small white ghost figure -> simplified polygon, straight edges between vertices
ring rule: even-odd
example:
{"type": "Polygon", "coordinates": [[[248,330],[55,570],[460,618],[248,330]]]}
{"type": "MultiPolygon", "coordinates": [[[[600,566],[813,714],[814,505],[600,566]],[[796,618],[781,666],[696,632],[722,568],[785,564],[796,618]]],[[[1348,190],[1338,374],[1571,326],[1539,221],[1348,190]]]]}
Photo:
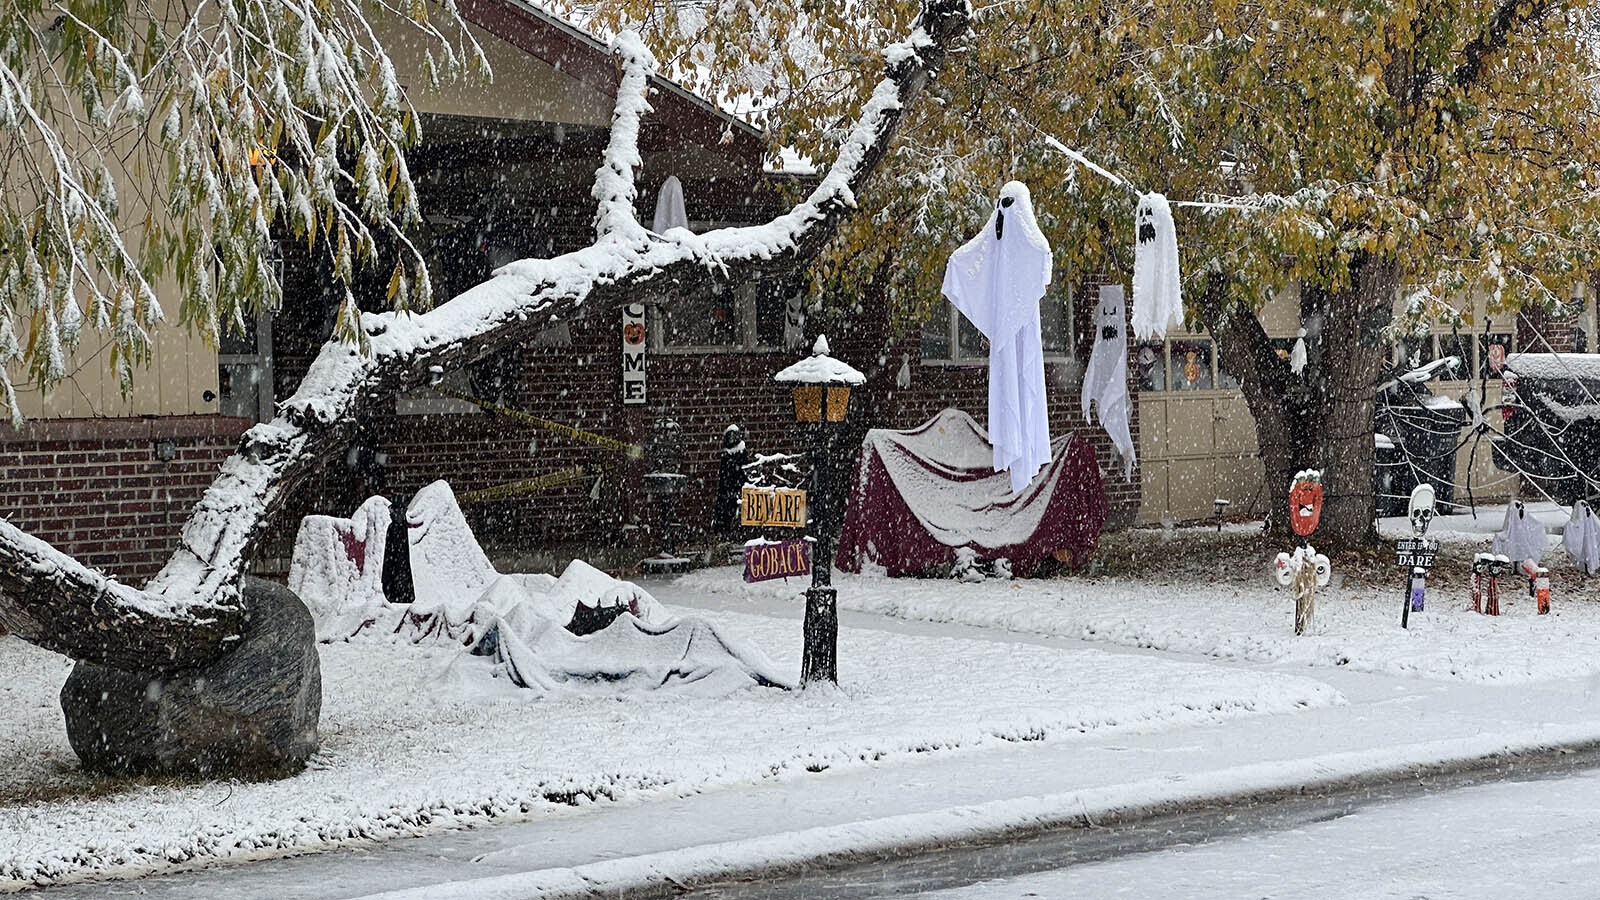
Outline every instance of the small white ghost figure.
{"type": "Polygon", "coordinates": [[[1095,315],[1095,341],[1085,373],[1080,399],[1086,421],[1092,421],[1091,403],[1098,403],[1100,420],[1124,461],[1125,477],[1130,479],[1136,462],[1136,450],[1131,436],[1127,376],[1128,356],[1124,315],[1126,307],[1122,285],[1101,285],[1095,315]]]}
{"type": "Polygon", "coordinates": [[[1180,288],[1180,264],[1175,228],[1169,204],[1161,193],[1141,194],[1136,213],[1136,235],[1133,286],[1133,303],[1132,326],[1135,337],[1141,340],[1164,338],[1169,328],[1180,325],[1184,319],[1180,288]]]}

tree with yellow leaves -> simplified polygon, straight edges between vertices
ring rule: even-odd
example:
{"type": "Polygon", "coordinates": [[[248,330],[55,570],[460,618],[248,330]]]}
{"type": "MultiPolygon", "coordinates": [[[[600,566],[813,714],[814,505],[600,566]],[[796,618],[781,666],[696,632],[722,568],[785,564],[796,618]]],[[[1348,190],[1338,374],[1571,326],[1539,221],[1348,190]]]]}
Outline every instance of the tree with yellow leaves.
{"type": "MultiPolygon", "coordinates": [[[[1360,0],[1339,9],[1316,3],[977,0],[971,39],[909,120],[876,186],[815,275],[835,289],[881,279],[900,322],[909,327],[932,306],[947,254],[985,217],[997,186],[1012,177],[1030,184],[1060,277],[1131,272],[1136,192],[1159,191],[1174,201],[1212,204],[1178,207],[1189,317],[1215,335],[1223,368],[1238,378],[1255,419],[1269,491],[1303,468],[1323,469],[1329,493],[1321,534],[1336,544],[1369,539],[1373,520],[1373,392],[1391,340],[1429,320],[1470,318],[1470,294],[1487,293],[1492,309],[1553,305],[1592,267],[1600,242],[1596,203],[1600,168],[1594,11],[1586,0],[1360,0]],[[1317,325],[1303,378],[1274,353],[1256,314],[1267,296],[1297,286],[1302,320],[1317,325]],[[1053,142],[1078,152],[1126,181],[1118,185],[1071,160],[1053,142]]],[[[775,142],[819,159],[855,99],[856,55],[914,12],[907,2],[753,4],[736,0],[596,0],[581,11],[602,21],[639,25],[694,86],[752,106],[775,142]]]]}

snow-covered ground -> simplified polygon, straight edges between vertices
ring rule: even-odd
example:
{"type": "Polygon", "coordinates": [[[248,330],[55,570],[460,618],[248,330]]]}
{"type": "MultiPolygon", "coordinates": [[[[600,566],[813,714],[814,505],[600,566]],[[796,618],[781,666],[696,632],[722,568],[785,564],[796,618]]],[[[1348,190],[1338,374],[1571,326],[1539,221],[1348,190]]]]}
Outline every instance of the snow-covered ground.
{"type": "MultiPolygon", "coordinates": [[[[980,826],[1149,804],[1391,766],[1398,760],[1459,759],[1530,743],[1600,740],[1600,599],[1586,581],[1557,596],[1553,615],[1535,616],[1530,602],[1508,589],[1497,620],[1467,610],[1465,585],[1437,585],[1407,631],[1398,627],[1400,588],[1349,586],[1321,591],[1315,634],[1295,639],[1289,595],[1261,579],[1083,578],[975,583],[837,576],[846,621],[840,636],[841,687],[791,691],[751,686],[719,696],[684,692],[534,692],[493,677],[490,659],[378,637],[324,646],[323,748],[305,773],[284,781],[208,783],[92,779],[77,771],[55,698],[71,664],[11,637],[0,643],[0,890],[104,876],[119,877],[343,846],[494,822],[570,822],[573,815],[656,807],[725,793],[730,799],[761,786],[831,783],[843,792],[850,772],[870,773],[871,794],[789,821],[734,814],[716,839],[768,836],[721,850],[657,843],[660,866],[749,863],[778,845],[819,850],[880,839],[898,847],[980,826]],[[905,799],[893,771],[919,782],[934,761],[968,788],[905,799]],[[798,844],[783,831],[823,828],[798,844]]],[[[672,616],[692,607],[732,640],[760,649],[790,678],[798,671],[800,582],[744,586],[736,569],[723,567],[652,585],[672,616]]],[[[544,856],[515,851],[521,868],[579,865],[561,843],[544,856]]],[[[582,877],[628,877],[646,870],[620,859],[582,877]]]]}
{"type": "MultiPolygon", "coordinates": [[[[1310,678],[1082,650],[852,630],[842,636],[840,652],[852,674],[840,688],[796,692],[752,687],[718,699],[666,693],[541,698],[491,677],[487,659],[460,659],[460,650],[377,640],[324,645],[323,749],[300,777],[269,783],[119,784],[89,801],[75,794],[92,783],[76,773],[55,696],[70,667],[66,660],[11,638],[0,639],[0,702],[5,710],[0,755],[0,886],[21,886],[101,874],[133,874],[221,858],[242,859],[545,814],[563,803],[655,799],[927,753],[959,753],[1010,742],[1071,740],[1106,731],[1171,728],[1340,703],[1339,692],[1310,678]]],[[[726,611],[713,617],[720,628],[765,650],[781,668],[798,672],[798,633],[792,622],[726,611]]]]}

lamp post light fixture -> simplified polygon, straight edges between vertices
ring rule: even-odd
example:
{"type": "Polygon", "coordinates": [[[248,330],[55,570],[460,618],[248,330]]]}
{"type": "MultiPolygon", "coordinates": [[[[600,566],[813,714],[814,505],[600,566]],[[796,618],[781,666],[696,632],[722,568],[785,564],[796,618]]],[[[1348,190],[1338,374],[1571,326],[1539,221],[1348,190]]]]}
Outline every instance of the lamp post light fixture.
{"type": "Polygon", "coordinates": [[[813,542],[811,587],[807,590],[801,677],[802,687],[816,680],[837,683],[837,640],[838,624],[835,588],[831,584],[832,564],[838,538],[838,503],[830,456],[835,437],[847,417],[851,389],[865,383],[864,373],[830,356],[826,336],[819,336],[810,356],[778,372],[774,381],[792,385],[796,421],[800,424],[812,463],[811,489],[808,504],[813,542]]]}

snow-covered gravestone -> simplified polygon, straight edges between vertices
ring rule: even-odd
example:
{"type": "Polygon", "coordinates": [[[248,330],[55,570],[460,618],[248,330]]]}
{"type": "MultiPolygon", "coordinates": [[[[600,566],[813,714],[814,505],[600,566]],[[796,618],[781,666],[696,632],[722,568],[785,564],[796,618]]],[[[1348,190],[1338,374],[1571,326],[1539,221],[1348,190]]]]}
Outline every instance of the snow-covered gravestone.
{"type": "Polygon", "coordinates": [[[1028,187],[1013,180],[1002,186],[993,212],[982,230],[950,256],[941,291],[989,340],[988,432],[993,451],[993,469],[1010,471],[1012,492],[1020,492],[1051,459],[1042,345],[1038,305],[1051,279],[1051,250],[1036,223],[1028,187]]]}
{"type": "Polygon", "coordinates": [[[315,621],[318,641],[325,642],[347,639],[378,617],[387,602],[382,587],[382,571],[392,504],[380,495],[365,500],[349,519],[318,515],[305,517],[297,534],[287,584],[305,602],[315,621]]]}
{"type": "Polygon", "coordinates": [[[415,599],[407,618],[422,636],[437,631],[465,641],[471,638],[466,628],[479,598],[500,576],[478,543],[448,483],[441,479],[419,490],[408,507],[406,517],[415,599]]]}

